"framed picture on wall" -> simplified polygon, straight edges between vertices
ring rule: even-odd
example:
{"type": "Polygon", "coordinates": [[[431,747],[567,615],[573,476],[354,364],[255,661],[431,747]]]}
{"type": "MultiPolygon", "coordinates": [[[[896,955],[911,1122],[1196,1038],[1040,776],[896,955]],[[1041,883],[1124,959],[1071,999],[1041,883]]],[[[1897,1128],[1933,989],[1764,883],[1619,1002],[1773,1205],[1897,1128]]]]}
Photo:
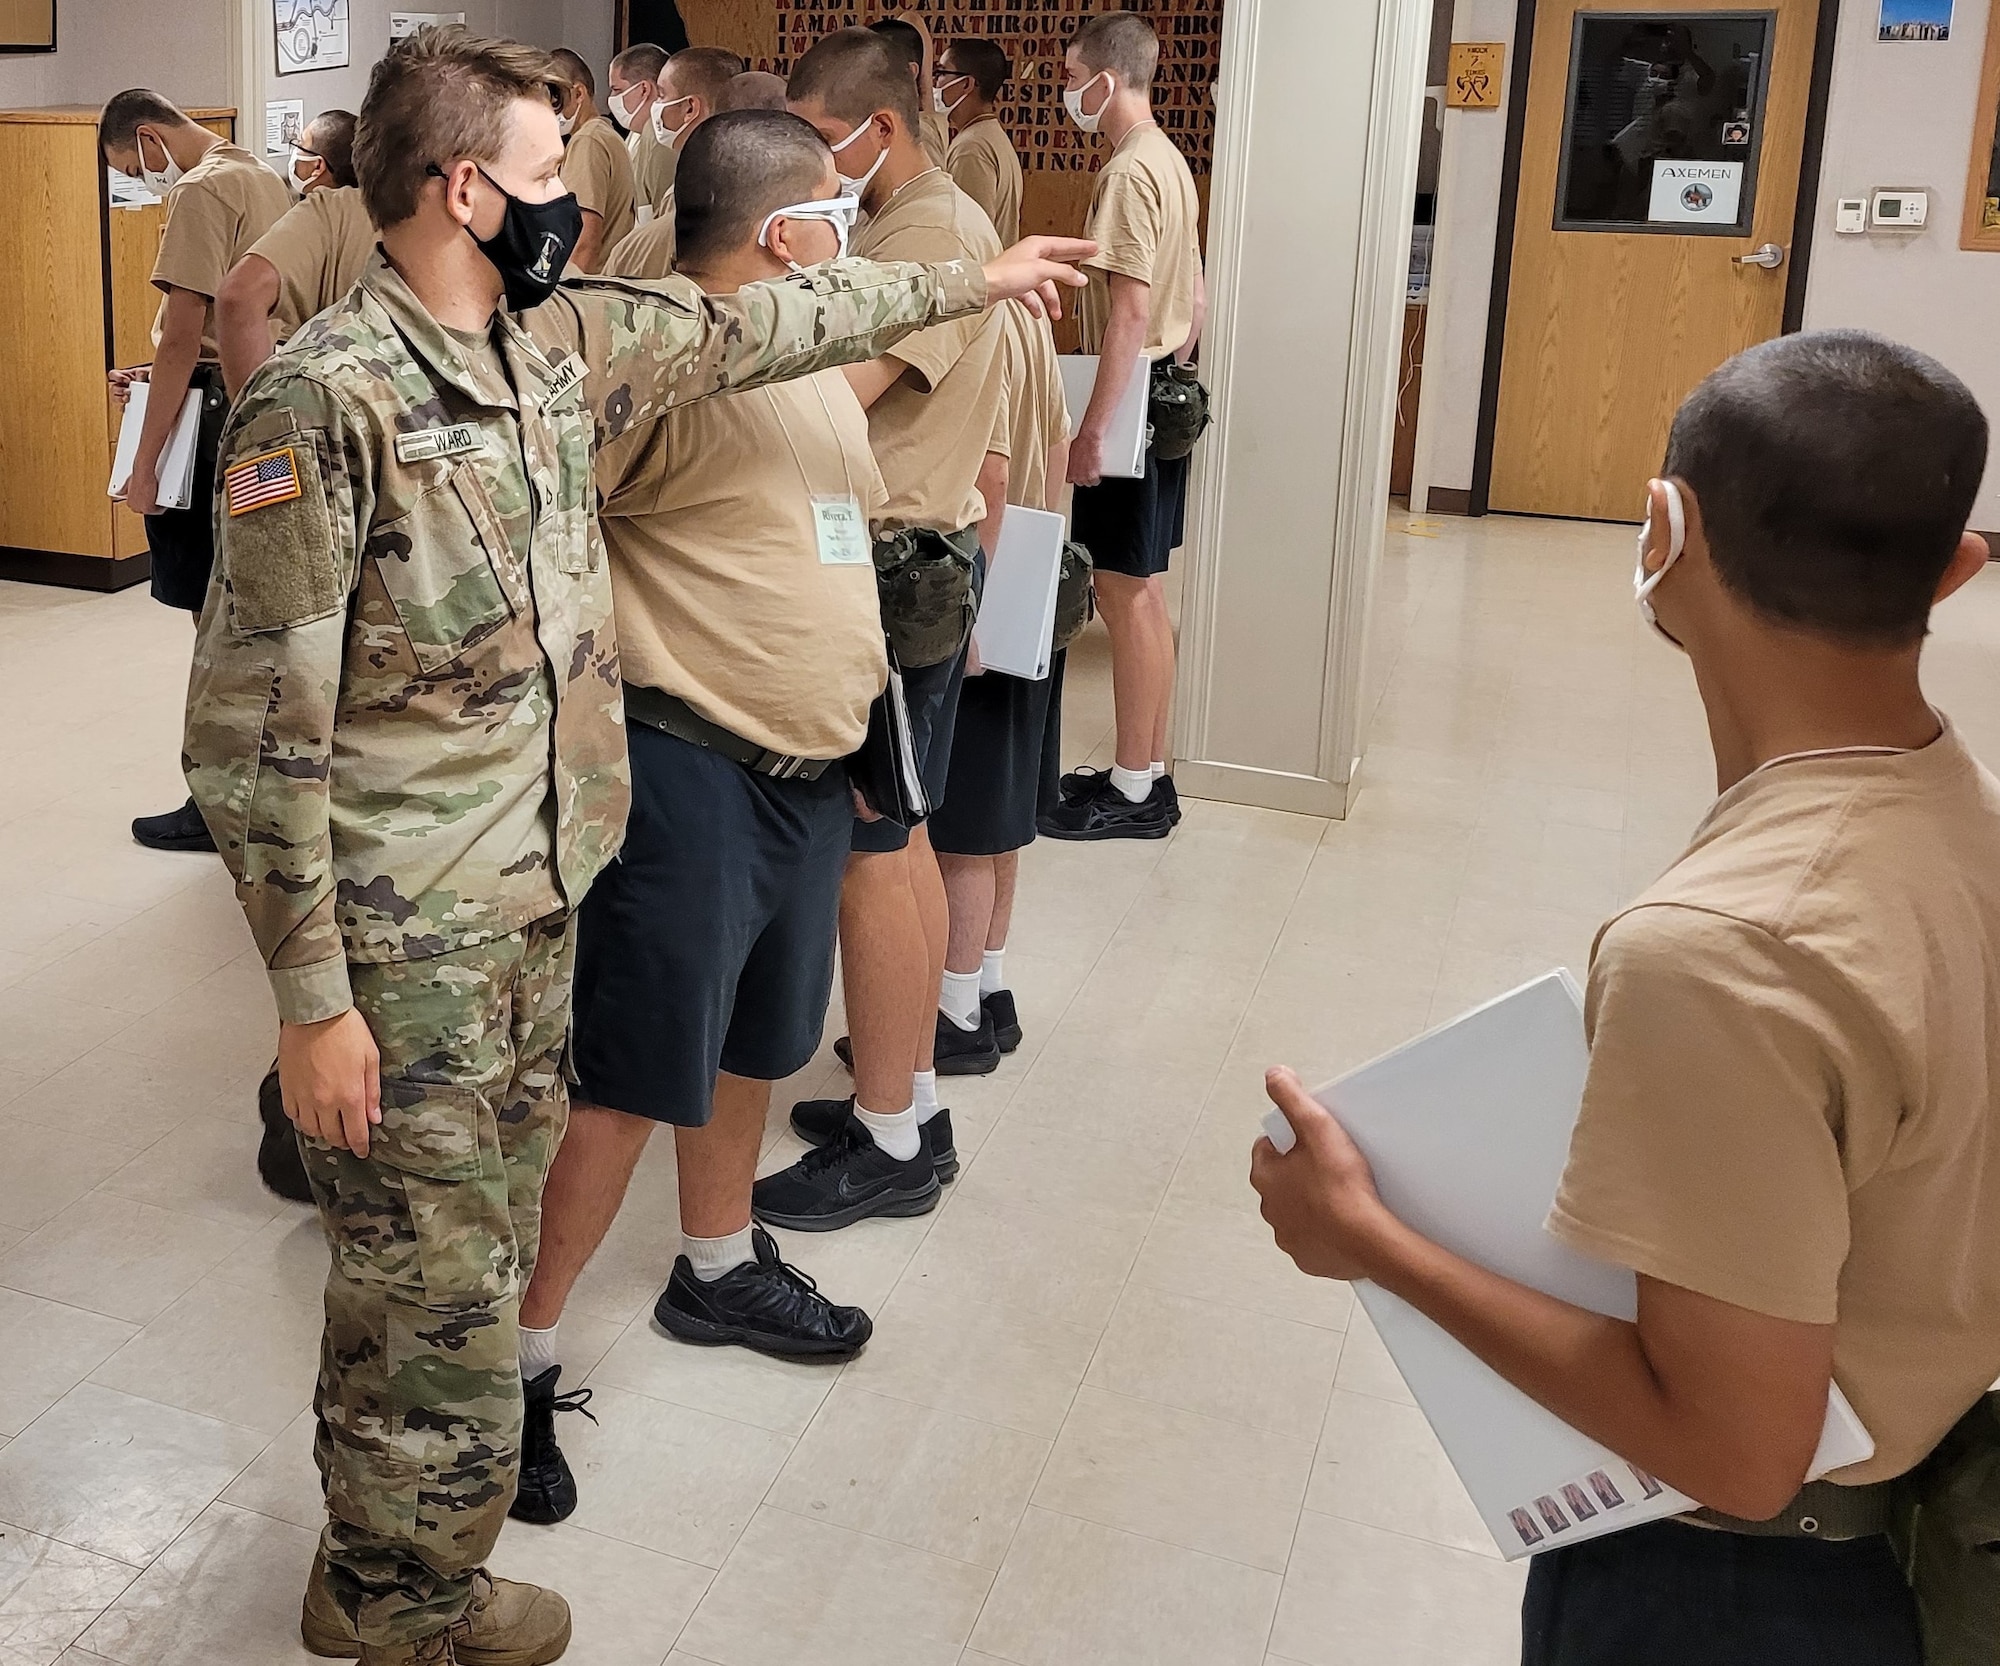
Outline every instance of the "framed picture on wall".
{"type": "Polygon", "coordinates": [[[0,0],[0,52],[53,52],[56,48],[57,0],[0,0]]]}
{"type": "Polygon", "coordinates": [[[346,67],[350,62],[349,37],[349,0],[272,0],[276,52],[276,74],[283,75],[346,67]]]}
{"type": "Polygon", "coordinates": [[[1996,16],[1987,33],[1976,112],[1961,241],[1962,248],[2000,253],[2000,12],[1996,16]]]}

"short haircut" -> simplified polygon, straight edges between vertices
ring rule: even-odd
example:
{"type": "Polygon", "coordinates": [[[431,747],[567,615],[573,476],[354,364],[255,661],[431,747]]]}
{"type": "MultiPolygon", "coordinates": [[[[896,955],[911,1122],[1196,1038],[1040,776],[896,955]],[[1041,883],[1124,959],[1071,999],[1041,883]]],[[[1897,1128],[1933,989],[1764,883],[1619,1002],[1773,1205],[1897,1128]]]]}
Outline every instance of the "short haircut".
{"type": "Polygon", "coordinates": [[[494,162],[507,141],[509,111],[520,99],[548,103],[562,83],[562,75],[545,51],[517,42],[481,38],[460,24],[427,28],[392,45],[374,67],[357,126],[354,153],[355,170],[371,220],[380,229],[398,226],[416,213],[429,168],[465,159],[494,162]]]}
{"type": "Polygon", "coordinates": [[[784,111],[787,103],[787,88],[783,78],[769,72],[749,71],[732,78],[718,104],[718,108],[725,111],[754,109],[784,111]]]}
{"type": "Polygon", "coordinates": [[[954,73],[969,75],[981,99],[990,102],[998,98],[1011,77],[1011,67],[1005,51],[995,42],[981,37],[962,37],[947,41],[942,53],[950,58],[954,73]]]}
{"type": "Polygon", "coordinates": [[[675,174],[676,264],[697,266],[740,249],[755,237],[764,218],[775,210],[819,197],[831,152],[812,125],[784,111],[753,109],[721,113],[703,122],[683,145],[675,174]]]}
{"type": "Polygon", "coordinates": [[[627,48],[612,58],[610,68],[629,81],[645,81],[656,82],[670,55],[662,48],[652,43],[638,43],[627,48]]]}
{"type": "Polygon", "coordinates": [[[98,125],[99,153],[136,146],[138,129],[143,126],[176,127],[188,124],[190,120],[174,103],[150,89],[136,88],[118,93],[104,105],[98,125]]]}
{"type": "Polygon", "coordinates": [[[1780,337],[1732,357],[1701,383],[1680,407],[1672,427],[1663,471],[1693,489],[1712,560],[1722,583],[1768,619],[1853,645],[1899,647],[1922,639],[1938,584],[1967,525],[1987,458],[1988,424],[1970,390],[1942,365],[1916,350],[1859,330],[1826,330],[1780,337]]]}
{"type": "Polygon", "coordinates": [[[590,98],[595,99],[596,87],[594,74],[581,56],[570,48],[558,47],[549,52],[549,56],[564,81],[573,87],[581,87],[590,98]]]}
{"type": "Polygon", "coordinates": [[[746,69],[743,59],[735,53],[721,48],[701,46],[691,47],[673,55],[670,60],[674,92],[678,97],[698,96],[704,99],[712,111],[718,107],[732,80],[746,69]]]}
{"type": "Polygon", "coordinates": [[[858,125],[879,110],[893,111],[913,135],[918,125],[918,95],[902,52],[887,36],[869,29],[847,28],[823,36],[797,62],[787,88],[791,103],[815,103],[837,120],[858,125]]]}
{"type": "Polygon", "coordinates": [[[1077,30],[1069,43],[1087,69],[1099,74],[1109,69],[1127,89],[1144,90],[1152,87],[1159,59],[1159,37],[1151,21],[1135,13],[1119,11],[1088,17],[1077,30]]]}
{"type": "Polygon", "coordinates": [[[358,118],[350,111],[335,109],[324,111],[308,123],[302,137],[312,141],[307,147],[320,157],[336,185],[350,188],[357,184],[354,160],[354,145],[358,118]]]}
{"type": "Polygon", "coordinates": [[[870,31],[893,44],[906,60],[910,68],[920,71],[924,57],[923,35],[913,24],[898,18],[886,18],[867,26],[870,31]]]}

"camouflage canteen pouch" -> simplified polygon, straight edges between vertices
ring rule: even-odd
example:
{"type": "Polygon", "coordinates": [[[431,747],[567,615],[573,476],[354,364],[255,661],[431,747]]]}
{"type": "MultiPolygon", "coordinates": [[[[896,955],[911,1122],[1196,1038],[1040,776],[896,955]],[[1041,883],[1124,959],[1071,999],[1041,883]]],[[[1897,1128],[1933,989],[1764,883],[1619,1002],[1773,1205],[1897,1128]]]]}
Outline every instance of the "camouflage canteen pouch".
{"type": "Polygon", "coordinates": [[[1073,540],[1065,540],[1058,582],[1052,649],[1058,652],[1065,650],[1079,637],[1095,614],[1093,581],[1095,565],[1087,548],[1073,540]]]}
{"type": "Polygon", "coordinates": [[[2000,1393],[1987,1393],[1971,1408],[1925,1461],[1898,1482],[1892,1536],[1917,1600],[1927,1666],[1991,1666],[2000,1659],[2000,1393]]]}
{"type": "Polygon", "coordinates": [[[1149,419],[1153,430],[1152,446],[1158,458],[1170,461],[1187,457],[1212,421],[1209,395],[1192,366],[1178,364],[1170,357],[1155,364],[1150,389],[1149,419]]]}
{"type": "Polygon", "coordinates": [[[973,573],[978,553],[978,530],[968,528],[948,535],[926,529],[906,529],[878,536],[873,546],[883,624],[899,665],[911,670],[937,665],[954,657],[965,644],[977,613],[973,573]]]}

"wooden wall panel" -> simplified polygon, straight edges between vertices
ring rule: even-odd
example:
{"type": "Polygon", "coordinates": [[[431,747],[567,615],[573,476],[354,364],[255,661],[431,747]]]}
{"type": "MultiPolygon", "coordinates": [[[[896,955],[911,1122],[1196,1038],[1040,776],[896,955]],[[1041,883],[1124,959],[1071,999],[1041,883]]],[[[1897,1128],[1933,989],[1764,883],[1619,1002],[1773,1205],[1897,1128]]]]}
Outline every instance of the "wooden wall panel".
{"type": "MultiPolygon", "coordinates": [[[[1016,75],[1001,113],[1027,169],[1023,210],[1023,231],[1071,233],[1081,229],[1103,148],[1069,121],[1061,105],[1064,47],[1082,18],[1107,6],[1087,0],[678,0],[692,42],[734,49],[760,68],[786,75],[797,56],[824,32],[911,10],[920,13],[939,42],[953,35],[980,35],[997,41],[1008,54],[1016,75]]],[[[1161,123],[1189,159],[1205,209],[1215,126],[1210,86],[1216,75],[1224,0],[1123,0],[1123,7],[1152,17],[1161,34],[1162,58],[1154,105],[1161,123]]]]}

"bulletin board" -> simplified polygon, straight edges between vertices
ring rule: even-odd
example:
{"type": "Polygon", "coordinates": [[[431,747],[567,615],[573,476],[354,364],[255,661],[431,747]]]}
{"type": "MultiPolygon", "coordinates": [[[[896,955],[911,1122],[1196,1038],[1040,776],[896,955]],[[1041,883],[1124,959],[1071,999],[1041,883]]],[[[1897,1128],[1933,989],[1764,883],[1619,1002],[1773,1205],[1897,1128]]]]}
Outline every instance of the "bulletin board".
{"type": "MultiPolygon", "coordinates": [[[[991,38],[1005,50],[1015,73],[998,114],[1008,129],[1025,168],[1023,231],[1073,234],[1081,230],[1105,147],[1070,123],[1062,107],[1065,44],[1085,16],[1113,7],[1093,0],[678,0],[692,42],[730,48],[760,68],[784,75],[819,36],[837,28],[870,23],[906,10],[920,14],[940,47],[951,35],[991,38]]],[[[1161,37],[1161,62],[1153,99],[1156,117],[1190,162],[1205,214],[1213,149],[1215,108],[1210,92],[1218,67],[1224,0],[1123,0],[1122,8],[1151,17],[1161,37]]]]}

